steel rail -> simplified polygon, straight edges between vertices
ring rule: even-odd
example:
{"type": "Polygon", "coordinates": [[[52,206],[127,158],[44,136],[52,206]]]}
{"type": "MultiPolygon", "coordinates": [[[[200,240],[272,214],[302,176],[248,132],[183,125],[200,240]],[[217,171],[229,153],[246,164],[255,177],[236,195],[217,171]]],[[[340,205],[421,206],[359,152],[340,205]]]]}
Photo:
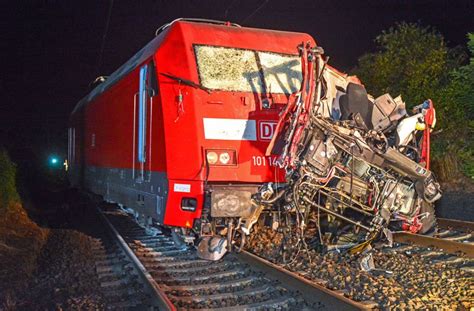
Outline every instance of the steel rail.
{"type": "Polygon", "coordinates": [[[455,230],[462,229],[467,230],[474,231],[474,222],[457,220],[455,219],[437,218],[437,223],[439,227],[457,229],[455,230]]]}
{"type": "MultiPolygon", "coordinates": [[[[286,269],[248,252],[244,251],[240,253],[231,253],[227,255],[231,260],[234,259],[249,266],[249,268],[257,273],[262,273],[268,280],[278,281],[281,285],[289,290],[299,292],[303,300],[309,304],[318,306],[318,309],[331,310],[335,309],[340,310],[372,310],[376,303],[371,302],[356,302],[346,297],[342,294],[331,290],[323,286],[286,269]]],[[[172,303],[162,288],[151,275],[140,260],[101,209],[97,207],[98,212],[106,225],[110,234],[118,243],[124,252],[129,258],[134,266],[147,291],[152,294],[152,304],[159,308],[159,310],[177,310],[176,306],[172,303]]]]}
{"type": "Polygon", "coordinates": [[[239,253],[234,253],[230,255],[235,257],[240,261],[250,265],[253,269],[262,271],[266,276],[274,280],[277,280],[293,290],[297,290],[307,302],[315,304],[324,303],[331,310],[372,310],[375,304],[371,303],[365,303],[357,302],[325,287],[319,284],[305,278],[293,272],[287,270],[282,267],[268,261],[247,251],[243,251],[239,253]]]}
{"type": "Polygon", "coordinates": [[[176,310],[176,307],[172,303],[167,296],[140,261],[125,241],[107,218],[100,209],[99,207],[96,207],[98,213],[108,228],[111,236],[115,239],[117,243],[131,261],[134,267],[137,272],[139,277],[142,281],[147,291],[152,294],[152,304],[157,307],[161,310],[176,310]]]}
{"type": "Polygon", "coordinates": [[[427,247],[435,247],[444,251],[445,252],[453,254],[463,253],[465,255],[470,258],[474,258],[474,246],[473,244],[458,242],[455,241],[427,236],[405,232],[393,232],[393,241],[401,243],[407,243],[427,247]]]}

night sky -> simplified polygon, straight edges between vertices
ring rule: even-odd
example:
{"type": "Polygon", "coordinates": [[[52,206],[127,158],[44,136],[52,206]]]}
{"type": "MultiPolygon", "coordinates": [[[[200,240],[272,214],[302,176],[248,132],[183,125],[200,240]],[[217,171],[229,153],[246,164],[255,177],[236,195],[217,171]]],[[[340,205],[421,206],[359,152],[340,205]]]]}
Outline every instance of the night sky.
{"type": "Polygon", "coordinates": [[[363,53],[375,50],[374,37],[398,21],[418,22],[422,25],[432,25],[442,33],[450,46],[465,45],[467,32],[474,32],[474,1],[375,0],[365,1],[358,0],[346,1],[327,0],[299,1],[243,0],[215,1],[152,1],[114,1],[108,18],[111,1],[68,1],[64,0],[38,1],[10,1],[0,0],[0,53],[1,58],[0,91],[1,96],[0,113],[0,145],[27,144],[40,140],[44,148],[64,148],[61,133],[65,134],[68,115],[79,100],[90,91],[88,84],[98,76],[110,74],[154,37],[155,30],[162,25],[178,17],[197,17],[232,21],[245,26],[304,32],[311,34],[331,58],[330,64],[343,71],[350,71],[363,53]]]}

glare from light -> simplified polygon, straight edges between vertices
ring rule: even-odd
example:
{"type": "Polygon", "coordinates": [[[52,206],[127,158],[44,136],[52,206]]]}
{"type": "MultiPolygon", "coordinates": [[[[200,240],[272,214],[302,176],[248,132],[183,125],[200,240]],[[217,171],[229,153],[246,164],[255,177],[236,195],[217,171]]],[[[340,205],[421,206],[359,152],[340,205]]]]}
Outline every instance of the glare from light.
{"type": "Polygon", "coordinates": [[[215,164],[217,162],[218,158],[218,156],[216,152],[215,152],[212,151],[207,153],[207,160],[209,164],[215,164]]]}
{"type": "Polygon", "coordinates": [[[224,152],[220,154],[219,159],[222,164],[228,164],[231,158],[229,154],[230,153],[224,152]]]}
{"type": "Polygon", "coordinates": [[[50,161],[51,164],[53,165],[57,164],[59,160],[57,159],[59,158],[53,157],[52,157],[50,161]]]}

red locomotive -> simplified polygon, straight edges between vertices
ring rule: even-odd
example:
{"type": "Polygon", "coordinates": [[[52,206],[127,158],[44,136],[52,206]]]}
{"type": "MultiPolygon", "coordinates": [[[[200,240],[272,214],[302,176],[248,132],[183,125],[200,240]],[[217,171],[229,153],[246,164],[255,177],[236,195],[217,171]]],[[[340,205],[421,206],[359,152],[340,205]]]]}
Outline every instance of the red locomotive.
{"type": "Polygon", "coordinates": [[[353,226],[353,234],[363,247],[382,234],[391,240],[390,229],[426,233],[435,225],[434,202],[442,196],[439,186],[429,168],[429,134],[436,121],[432,102],[428,101],[417,107],[415,115],[410,116],[401,97],[393,98],[387,93],[376,98],[369,95],[358,79],[341,73],[329,66],[321,48],[306,34],[246,28],[233,24],[198,20],[177,20],[161,28],[158,36],[78,103],[71,116],[69,135],[70,180],[73,186],[82,187],[132,210],[138,220],[145,225],[158,224],[172,228],[172,232],[189,241],[199,238],[198,252],[203,258],[218,259],[229,249],[242,247],[253,225],[258,219],[271,221],[273,227],[298,228],[303,242],[307,237],[303,233],[306,226],[318,227],[319,240],[329,234],[331,244],[344,238],[347,222],[353,226]],[[361,228],[369,233],[360,234],[361,228]]]}
{"type": "Polygon", "coordinates": [[[228,23],[205,22],[193,20],[177,20],[165,26],[155,38],[78,103],[70,117],[69,140],[70,179],[72,184],[101,195],[108,201],[116,202],[133,210],[141,221],[148,224],[154,223],[177,228],[184,236],[192,232],[200,236],[212,236],[218,233],[230,234],[232,227],[237,227],[237,221],[250,223],[253,209],[250,196],[265,182],[284,182],[284,172],[276,164],[276,156],[266,156],[265,152],[279,119],[279,114],[286,105],[291,94],[300,89],[302,77],[298,47],[303,43],[316,44],[308,34],[247,28],[228,23]]]}

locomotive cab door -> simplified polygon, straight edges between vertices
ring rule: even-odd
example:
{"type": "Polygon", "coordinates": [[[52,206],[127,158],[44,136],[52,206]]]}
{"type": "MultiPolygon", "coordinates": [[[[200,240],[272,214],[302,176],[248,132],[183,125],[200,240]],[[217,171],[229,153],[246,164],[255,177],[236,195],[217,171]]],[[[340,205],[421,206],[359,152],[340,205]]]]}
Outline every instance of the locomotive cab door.
{"type": "Polygon", "coordinates": [[[151,172],[152,131],[153,103],[153,98],[156,93],[156,80],[153,62],[141,66],[139,73],[139,80],[138,91],[135,95],[134,100],[134,150],[136,150],[133,155],[134,159],[133,168],[133,178],[136,183],[150,182],[151,172]]]}

